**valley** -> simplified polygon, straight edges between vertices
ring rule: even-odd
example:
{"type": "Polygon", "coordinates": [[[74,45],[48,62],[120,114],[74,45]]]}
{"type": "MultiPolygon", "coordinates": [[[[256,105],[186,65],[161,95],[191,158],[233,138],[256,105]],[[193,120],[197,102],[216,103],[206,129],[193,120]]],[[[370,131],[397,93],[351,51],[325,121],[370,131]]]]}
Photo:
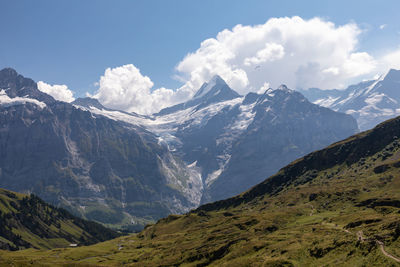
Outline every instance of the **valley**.
{"type": "Polygon", "coordinates": [[[400,183],[399,176],[400,142],[397,136],[400,131],[400,118],[395,118],[379,125],[371,131],[364,132],[307,155],[293,162],[263,182],[249,190],[235,197],[204,205],[184,215],[171,215],[145,228],[142,232],[92,246],[72,249],[41,251],[20,251],[16,253],[2,252],[0,256],[4,262],[23,263],[28,260],[38,264],[91,264],[109,266],[117,266],[123,264],[133,266],[185,265],[192,266],[245,266],[250,265],[259,266],[350,265],[367,265],[372,262],[377,265],[393,265],[400,254],[399,194],[400,183]]]}
{"type": "Polygon", "coordinates": [[[58,101],[38,89],[35,82],[8,68],[0,71],[0,87],[2,94],[0,98],[0,186],[13,191],[36,194],[53,205],[64,207],[78,216],[99,222],[114,229],[134,231],[142,230],[144,226],[170,214],[187,212],[202,204],[234,196],[262,181],[293,160],[358,132],[357,122],[349,115],[339,113],[311,103],[299,93],[283,85],[276,89],[268,89],[262,94],[250,93],[242,97],[228,86],[221,77],[216,76],[201,87],[190,101],[162,110],[157,114],[147,116],[106,108],[93,98],[80,98],[71,103],[58,101]]]}

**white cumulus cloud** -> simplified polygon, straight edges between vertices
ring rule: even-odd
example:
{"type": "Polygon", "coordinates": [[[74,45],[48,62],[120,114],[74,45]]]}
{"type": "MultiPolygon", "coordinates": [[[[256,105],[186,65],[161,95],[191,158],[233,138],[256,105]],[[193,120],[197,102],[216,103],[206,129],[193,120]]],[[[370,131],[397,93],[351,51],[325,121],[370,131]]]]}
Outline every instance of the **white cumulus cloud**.
{"type": "Polygon", "coordinates": [[[264,48],[256,52],[256,55],[252,57],[245,58],[244,63],[244,65],[249,66],[257,64],[264,63],[268,61],[274,61],[280,59],[284,56],[284,47],[281,45],[273,43],[267,43],[264,48]]]}
{"type": "Polygon", "coordinates": [[[101,103],[107,107],[142,114],[151,114],[158,111],[162,108],[172,105],[180,101],[179,92],[164,88],[159,88],[152,91],[153,83],[150,78],[141,74],[140,70],[130,63],[119,67],[106,69],[104,75],[100,78],[98,91],[91,97],[97,98],[101,103]]]}
{"type": "Polygon", "coordinates": [[[217,34],[216,38],[211,38],[202,42],[199,49],[187,55],[177,66],[177,71],[193,85],[197,86],[211,78],[214,74],[218,74],[227,81],[230,86],[242,94],[252,91],[257,91],[265,82],[269,82],[272,87],[276,87],[283,83],[292,88],[306,88],[310,87],[329,88],[337,88],[342,86],[350,79],[371,73],[377,66],[372,56],[365,52],[357,51],[358,37],[361,31],[355,23],[338,26],[331,22],[318,18],[307,20],[297,17],[285,18],[271,18],[265,24],[250,26],[237,25],[231,30],[226,29],[217,34]]]}
{"type": "Polygon", "coordinates": [[[75,100],[73,93],[67,86],[68,85],[51,85],[46,83],[40,80],[37,84],[39,90],[50,95],[56,99],[57,100],[67,102],[71,102],[75,100]]]}
{"type": "Polygon", "coordinates": [[[398,49],[390,52],[383,56],[381,60],[380,61],[383,66],[382,65],[382,69],[386,70],[391,68],[396,69],[400,69],[400,48],[398,49]]]}
{"type": "Polygon", "coordinates": [[[225,29],[218,33],[216,37],[207,39],[202,42],[197,50],[187,54],[177,65],[175,78],[183,82],[183,86],[175,90],[163,88],[152,90],[153,84],[150,78],[141,74],[139,69],[132,64],[107,69],[99,82],[99,90],[93,95],[101,101],[105,106],[109,107],[142,114],[150,114],[156,112],[165,107],[188,100],[201,86],[205,82],[209,81],[214,75],[218,74],[235,90],[240,94],[261,91],[268,87],[276,88],[281,84],[285,84],[292,89],[316,87],[324,89],[345,87],[350,81],[359,80],[376,73],[381,66],[371,55],[364,51],[358,51],[358,39],[362,31],[354,22],[343,25],[338,25],[320,18],[306,19],[296,17],[271,18],[263,24],[250,26],[237,25],[231,29],[225,29]]]}

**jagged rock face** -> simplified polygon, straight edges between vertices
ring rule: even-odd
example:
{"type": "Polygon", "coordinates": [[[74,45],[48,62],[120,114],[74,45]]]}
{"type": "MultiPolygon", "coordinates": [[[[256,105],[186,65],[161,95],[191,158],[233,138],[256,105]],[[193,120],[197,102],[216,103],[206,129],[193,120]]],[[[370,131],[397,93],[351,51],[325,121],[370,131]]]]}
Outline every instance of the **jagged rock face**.
{"type": "MultiPolygon", "coordinates": [[[[132,224],[138,227],[149,221],[163,217],[171,213],[181,213],[197,206],[200,201],[201,182],[195,180],[193,175],[180,160],[170,154],[166,147],[159,145],[156,137],[142,128],[103,117],[94,117],[90,112],[79,109],[68,103],[49,101],[44,107],[29,103],[14,105],[0,106],[0,186],[14,191],[35,193],[51,203],[61,205],[87,218],[110,224],[132,224]]],[[[7,81],[8,88],[19,88],[18,83],[28,85],[29,80],[20,82],[20,76],[13,82],[7,81]]],[[[36,93],[33,85],[30,96],[36,93]]]]}
{"type": "Polygon", "coordinates": [[[86,108],[93,107],[97,108],[98,109],[106,109],[98,100],[93,98],[87,97],[83,98],[79,98],[73,101],[72,104],[86,108]]]}
{"type": "Polygon", "coordinates": [[[232,196],[253,186],[296,158],[357,132],[357,124],[351,116],[335,112],[310,103],[300,94],[283,86],[275,90],[269,89],[263,94],[251,93],[242,98],[218,76],[202,86],[194,98],[185,103],[166,109],[151,117],[108,109],[92,98],[78,99],[71,104],[55,101],[39,91],[30,79],[26,79],[11,70],[3,71],[7,77],[0,88],[0,186],[16,191],[33,192],[52,203],[62,205],[87,218],[114,225],[143,224],[171,213],[180,213],[204,203],[232,196]],[[29,92],[14,97],[15,93],[29,88],[29,92]]]}
{"type": "Polygon", "coordinates": [[[276,90],[270,89],[263,94],[250,93],[245,97],[240,96],[230,88],[220,77],[216,76],[210,82],[203,85],[190,101],[162,110],[151,118],[138,117],[137,115],[91,107],[83,107],[95,114],[105,116],[135,125],[140,125],[159,136],[160,142],[166,144],[172,153],[183,160],[193,170],[197,170],[200,175],[203,184],[202,203],[213,201],[232,196],[250,188],[263,180],[291,161],[312,151],[323,147],[358,132],[357,123],[351,116],[320,107],[309,102],[299,93],[282,86],[276,90]]]}
{"type": "Polygon", "coordinates": [[[202,203],[223,199],[238,194],[259,183],[293,160],[310,152],[321,148],[333,142],[349,136],[358,131],[357,125],[354,119],[347,115],[314,105],[309,102],[299,93],[285,88],[274,90],[268,90],[264,95],[248,95],[243,102],[248,103],[252,108],[250,112],[254,118],[248,125],[247,129],[232,142],[229,160],[224,167],[218,178],[209,185],[203,197],[202,203]]]}
{"type": "Polygon", "coordinates": [[[4,89],[7,93],[8,96],[12,98],[17,97],[27,97],[35,99],[47,103],[51,103],[56,102],[54,98],[38,90],[37,85],[32,79],[26,78],[18,74],[14,69],[8,68],[0,70],[0,89],[4,89]]]}
{"type": "Polygon", "coordinates": [[[162,116],[193,107],[200,109],[214,103],[230,100],[241,96],[229,87],[226,83],[220,76],[216,75],[208,83],[204,83],[191,100],[174,106],[163,109],[158,113],[154,115],[158,116],[162,116]]]}
{"type": "Polygon", "coordinates": [[[360,129],[365,130],[373,128],[375,125],[388,119],[400,115],[400,70],[391,69],[387,73],[376,80],[362,82],[358,84],[349,86],[346,90],[322,90],[314,88],[302,91],[310,101],[316,104],[333,109],[333,110],[349,114],[356,118],[360,129]]]}

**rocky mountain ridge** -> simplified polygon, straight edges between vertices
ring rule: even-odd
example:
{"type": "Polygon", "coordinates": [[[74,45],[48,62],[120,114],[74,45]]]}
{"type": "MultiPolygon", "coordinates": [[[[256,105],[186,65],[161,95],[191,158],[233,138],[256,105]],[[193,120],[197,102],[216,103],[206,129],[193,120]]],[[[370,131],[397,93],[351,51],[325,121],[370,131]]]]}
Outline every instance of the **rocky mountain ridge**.
{"type": "Polygon", "coordinates": [[[85,248],[42,251],[22,251],[18,253],[2,253],[0,257],[5,263],[64,264],[90,264],[140,266],[171,266],[182,265],[205,266],[322,266],[395,266],[400,260],[400,182],[398,178],[400,165],[400,116],[380,124],[371,130],[355,135],[297,159],[258,185],[234,197],[201,206],[197,209],[183,215],[171,215],[146,228],[137,234],[119,238],[85,248]]]}
{"type": "Polygon", "coordinates": [[[197,179],[196,173],[188,168],[180,159],[171,154],[166,147],[159,144],[156,136],[139,126],[109,119],[103,116],[95,117],[92,113],[68,103],[57,101],[37,90],[36,84],[13,71],[7,69],[0,71],[2,96],[0,96],[0,186],[14,191],[34,193],[53,204],[64,207],[85,218],[98,221],[116,227],[128,227],[133,230],[142,228],[145,224],[172,213],[181,213],[198,206],[200,202],[201,181],[197,179]]]}
{"type": "Polygon", "coordinates": [[[394,117],[400,115],[400,70],[390,69],[387,73],[375,80],[366,81],[350,86],[344,90],[323,90],[314,88],[301,91],[311,102],[341,112],[352,115],[356,119],[361,130],[365,130],[370,129],[381,122],[394,117]]]}
{"type": "Polygon", "coordinates": [[[203,185],[202,196],[202,203],[218,200],[235,195],[260,182],[294,159],[312,151],[323,147],[333,142],[354,134],[358,131],[357,124],[351,116],[335,112],[310,103],[299,93],[283,85],[276,89],[269,89],[263,94],[250,93],[244,97],[240,96],[223,81],[219,76],[215,76],[212,80],[201,87],[191,100],[165,109],[150,117],[146,117],[119,111],[85,106],[80,107],[98,115],[140,126],[157,135],[161,144],[165,144],[173,154],[182,159],[190,169],[196,170],[200,174],[203,185]]]}

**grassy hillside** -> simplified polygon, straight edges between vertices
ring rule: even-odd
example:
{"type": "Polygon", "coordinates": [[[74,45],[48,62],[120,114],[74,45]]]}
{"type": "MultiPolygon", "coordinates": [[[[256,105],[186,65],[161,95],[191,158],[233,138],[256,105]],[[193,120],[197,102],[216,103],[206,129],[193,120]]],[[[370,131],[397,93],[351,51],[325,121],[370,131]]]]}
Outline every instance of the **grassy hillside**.
{"type": "Polygon", "coordinates": [[[12,192],[4,189],[0,189],[0,248],[4,250],[15,250],[27,248],[46,249],[61,247],[66,247],[73,243],[81,245],[88,245],[107,240],[117,237],[119,234],[96,223],[80,219],[72,215],[65,210],[56,208],[46,203],[39,198],[33,195],[26,195],[12,192]]]}
{"type": "Polygon", "coordinates": [[[119,266],[123,264],[135,266],[292,266],[396,266],[400,260],[400,141],[400,117],[379,125],[371,131],[365,132],[310,154],[292,163],[273,176],[246,192],[233,198],[205,205],[190,213],[183,215],[172,215],[147,228],[138,234],[123,237],[86,247],[49,250],[47,251],[27,250],[15,252],[0,252],[0,260],[6,264],[41,264],[50,266],[68,264],[106,266],[119,266]]]}

